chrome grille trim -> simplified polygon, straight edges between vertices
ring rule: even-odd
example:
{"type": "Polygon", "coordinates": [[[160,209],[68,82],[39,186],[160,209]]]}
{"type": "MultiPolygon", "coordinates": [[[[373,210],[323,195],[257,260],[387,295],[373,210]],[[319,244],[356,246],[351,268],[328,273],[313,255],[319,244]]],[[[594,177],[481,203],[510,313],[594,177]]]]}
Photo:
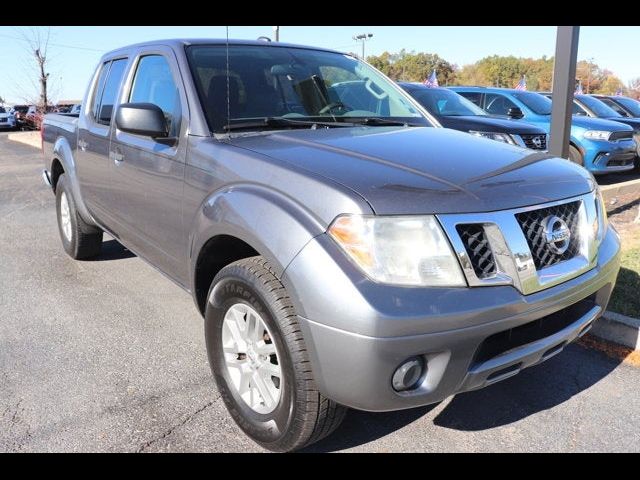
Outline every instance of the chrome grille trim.
{"type": "Polygon", "coordinates": [[[594,225],[598,225],[598,216],[596,211],[595,192],[563,200],[514,209],[483,213],[453,214],[436,215],[446,233],[459,260],[469,286],[474,287],[500,285],[512,285],[525,295],[537,292],[574,278],[593,268],[597,262],[598,243],[594,235],[594,225]],[[525,234],[515,216],[518,214],[570,203],[580,201],[578,213],[582,233],[580,237],[580,247],[576,256],[537,271],[525,234]],[[478,224],[483,227],[493,254],[496,266],[495,274],[486,278],[479,278],[475,271],[464,244],[457,230],[457,225],[478,224]]]}

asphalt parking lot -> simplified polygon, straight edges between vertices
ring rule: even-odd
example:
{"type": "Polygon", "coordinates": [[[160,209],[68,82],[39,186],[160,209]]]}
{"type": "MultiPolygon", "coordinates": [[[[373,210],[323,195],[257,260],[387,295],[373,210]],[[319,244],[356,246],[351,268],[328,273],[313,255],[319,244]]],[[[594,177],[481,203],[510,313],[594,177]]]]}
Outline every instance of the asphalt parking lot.
{"type": "MultiPolygon", "coordinates": [[[[0,451],[116,451],[135,452],[174,451],[261,451],[234,425],[213,385],[205,352],[202,321],[188,295],[113,240],[107,239],[101,258],[77,263],[65,255],[58,238],[53,197],[40,181],[41,159],[39,150],[8,141],[5,133],[0,136],[0,451]]],[[[640,369],[585,346],[571,345],[561,354],[506,381],[480,391],[463,394],[434,406],[393,413],[375,414],[351,411],[340,429],[308,451],[431,451],[640,451],[640,369]]]]}

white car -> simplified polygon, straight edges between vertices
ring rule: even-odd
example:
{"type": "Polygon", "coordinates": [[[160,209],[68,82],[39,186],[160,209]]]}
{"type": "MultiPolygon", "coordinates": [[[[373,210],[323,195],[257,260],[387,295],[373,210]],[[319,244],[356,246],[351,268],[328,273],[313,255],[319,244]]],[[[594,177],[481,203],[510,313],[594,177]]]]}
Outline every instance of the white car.
{"type": "Polygon", "coordinates": [[[0,129],[14,129],[16,125],[15,117],[13,113],[9,113],[4,107],[0,107],[0,129]]]}

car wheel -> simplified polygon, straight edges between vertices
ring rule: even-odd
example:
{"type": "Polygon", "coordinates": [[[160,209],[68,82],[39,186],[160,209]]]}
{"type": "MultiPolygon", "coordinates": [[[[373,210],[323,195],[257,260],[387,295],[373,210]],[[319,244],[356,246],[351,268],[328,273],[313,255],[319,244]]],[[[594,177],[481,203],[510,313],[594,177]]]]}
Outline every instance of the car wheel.
{"type": "Polygon", "coordinates": [[[570,144],[569,149],[569,160],[572,162],[577,164],[581,166],[584,166],[584,160],[583,156],[578,148],[577,148],[570,144]]]}
{"type": "Polygon", "coordinates": [[[56,185],[56,206],[59,231],[64,250],[74,259],[84,259],[96,256],[100,253],[102,244],[103,234],[102,230],[97,227],[87,224],[80,216],[76,209],[74,200],[66,180],[66,175],[62,174],[59,178],[56,185]]]}
{"type": "Polygon", "coordinates": [[[258,444],[269,450],[280,452],[296,450],[319,440],[334,431],[343,420],[347,408],[325,397],[318,391],[314,381],[306,346],[300,330],[294,308],[285,288],[264,258],[259,256],[235,262],[224,268],[216,275],[210,289],[205,314],[205,335],[209,361],[219,391],[232,417],[242,430],[258,444]]]}

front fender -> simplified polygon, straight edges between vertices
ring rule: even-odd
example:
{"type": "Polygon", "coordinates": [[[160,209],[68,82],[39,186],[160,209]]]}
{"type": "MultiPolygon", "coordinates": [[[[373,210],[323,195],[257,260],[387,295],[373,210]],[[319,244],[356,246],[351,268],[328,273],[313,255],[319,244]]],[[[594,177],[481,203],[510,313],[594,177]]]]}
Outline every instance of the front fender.
{"type": "Polygon", "coordinates": [[[86,207],[80,190],[79,181],[77,175],[76,165],[72,149],[67,138],[60,136],[55,141],[53,146],[51,159],[48,166],[50,172],[53,172],[53,164],[56,159],[61,163],[69,185],[71,189],[75,205],[83,219],[88,223],[95,224],[93,218],[86,207]]]}
{"type": "Polygon", "coordinates": [[[210,238],[220,235],[228,235],[241,239],[252,247],[270,262],[277,275],[281,274],[298,252],[314,237],[324,232],[326,226],[307,209],[282,193],[254,184],[236,184],[211,194],[202,204],[191,225],[190,246],[190,275],[192,286],[195,286],[195,274],[198,255],[204,245],[210,238]]]}

